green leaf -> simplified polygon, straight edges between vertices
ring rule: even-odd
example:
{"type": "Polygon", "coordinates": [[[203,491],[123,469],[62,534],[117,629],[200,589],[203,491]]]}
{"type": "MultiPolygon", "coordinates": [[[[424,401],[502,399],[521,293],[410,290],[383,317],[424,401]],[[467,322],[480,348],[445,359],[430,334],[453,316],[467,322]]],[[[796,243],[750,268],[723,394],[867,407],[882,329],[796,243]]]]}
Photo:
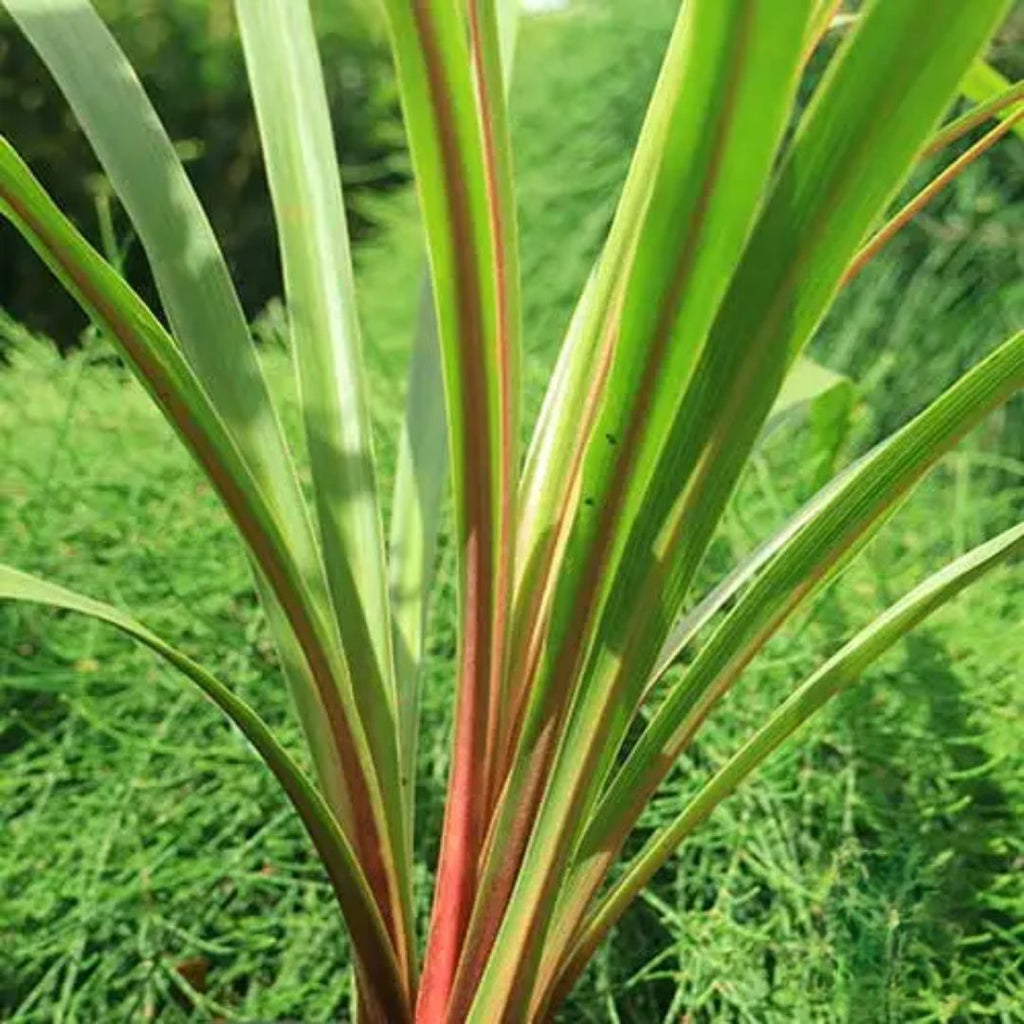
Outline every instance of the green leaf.
{"type": "MultiPolygon", "coordinates": [[[[717,613],[724,609],[780,550],[831,501],[841,488],[882,449],[876,446],[848,466],[830,481],[807,502],[771,537],[757,546],[750,554],[739,562],[727,576],[679,619],[662,648],[645,691],[645,700],[654,687],[678,659],[684,650],[717,613]]],[[[891,437],[881,444],[889,443],[891,437]]]]}
{"type": "Polygon", "coordinates": [[[580,501],[580,478],[587,444],[591,436],[617,341],[615,325],[622,297],[622,284],[645,213],[677,97],[666,72],[666,63],[647,111],[606,242],[574,313],[532,434],[520,486],[515,623],[511,668],[517,701],[523,698],[536,673],[539,645],[546,633],[553,590],[563,564],[568,535],[580,501]]]}
{"type": "Polygon", "coordinates": [[[801,356],[789,372],[777,396],[766,425],[767,431],[783,420],[792,412],[810,405],[820,398],[834,391],[849,389],[852,385],[849,378],[835,372],[807,357],[801,356]]]}
{"type": "Polygon", "coordinates": [[[626,908],[676,849],[763,761],[831,698],[855,682],[866,668],[911,629],[1005,559],[1024,552],[1024,524],[1019,524],[962,556],[925,580],[861,631],[800,686],[738,752],[724,764],[673,822],[659,828],[595,907],[576,936],[555,985],[542,1002],[545,1010],[558,1003],[566,994],[584,966],[626,908]]]}
{"type": "Polygon", "coordinates": [[[727,501],[787,370],[826,310],[857,247],[905,177],[963,73],[996,24],[1005,4],[1000,0],[966,6],[947,0],[940,11],[926,0],[896,4],[869,2],[831,65],[803,117],[718,312],[693,380],[667,435],[619,566],[589,670],[590,677],[567,725],[563,772],[573,782],[573,803],[551,808],[552,816],[584,818],[610,747],[618,746],[727,501]]]}
{"type": "MultiPolygon", "coordinates": [[[[173,335],[268,503],[272,505],[302,573],[319,603],[328,601],[322,565],[291,462],[239,302],[213,231],[171,142],[132,67],[88,0],[2,0],[61,88],[133,224],[146,253],[173,335]]],[[[322,784],[330,795],[335,813],[342,813],[338,780],[333,777],[337,756],[324,742],[313,682],[306,668],[294,658],[295,638],[290,636],[285,613],[271,607],[273,595],[259,583],[288,679],[322,784]]]]}
{"type": "MultiPolygon", "coordinates": [[[[989,119],[997,116],[1004,122],[1019,113],[1021,101],[1024,101],[1024,80],[1007,87],[973,106],[966,113],[944,125],[932,138],[922,154],[923,157],[931,156],[989,119]]],[[[1019,134],[1023,129],[1018,125],[1015,130],[1019,134]]]]}
{"type": "MultiPolygon", "coordinates": [[[[326,606],[318,601],[290,548],[274,506],[270,504],[235,445],[211,401],[173,341],[147,307],[111,267],[97,254],[58,210],[5,139],[0,136],[0,211],[13,223],[94,322],[106,332],[211,481],[278,602],[306,664],[314,688],[306,695],[327,726],[310,734],[313,741],[329,737],[331,745],[324,764],[336,763],[340,769],[338,785],[343,793],[339,818],[357,849],[388,923],[402,920],[386,833],[382,796],[345,665],[326,606]]],[[[285,657],[294,658],[295,646],[284,647],[285,657]]]]}
{"type": "Polygon", "coordinates": [[[882,225],[863,246],[846,270],[843,280],[847,284],[876,255],[878,251],[953,180],[1024,119],[1024,103],[1015,107],[1005,118],[939,173],[897,212],[882,225]]]}
{"type": "Polygon", "coordinates": [[[312,21],[306,0],[236,0],[241,37],[261,135],[281,247],[290,328],[311,465],[320,537],[331,595],[355,695],[383,791],[393,849],[402,853],[396,860],[404,906],[405,964],[413,963],[411,889],[406,852],[408,845],[397,743],[397,718],[382,534],[366,388],[347,225],[323,79],[312,21]]]}
{"type": "Polygon", "coordinates": [[[475,882],[475,869],[494,777],[492,769],[503,723],[499,697],[503,683],[512,579],[517,441],[518,287],[510,161],[494,3],[443,1],[433,5],[386,0],[406,127],[424,221],[441,345],[459,563],[460,662],[452,764],[430,941],[425,962],[421,1013],[429,1017],[443,1008],[475,882]]]}
{"type": "MultiPolygon", "coordinates": [[[[986,60],[978,59],[972,64],[960,83],[959,89],[960,93],[975,103],[981,105],[1001,96],[1012,95],[1014,90],[1019,90],[1022,83],[1012,83],[986,60]]],[[[1013,114],[1015,107],[1001,108],[997,115],[1001,120],[1005,120],[1013,114]]],[[[1018,123],[1013,130],[1020,138],[1024,138],[1024,124],[1018,123]]]]}
{"type": "Polygon", "coordinates": [[[309,572],[317,561],[295,477],[239,302],[213,231],[171,143],[133,68],[88,0],[1,0],[60,86],[133,224],[147,256],[173,333],[259,484],[277,506],[291,543],[300,549],[309,572]]]}
{"type": "Polygon", "coordinates": [[[805,414],[807,422],[806,462],[812,469],[810,475],[813,487],[818,488],[824,485],[834,473],[836,460],[850,429],[856,394],[853,381],[802,355],[789,371],[763,428],[760,441],[764,441],[774,430],[798,414],[805,414]]]}
{"type": "Polygon", "coordinates": [[[720,310],[691,390],[691,399],[682,403],[638,517],[606,617],[606,651],[613,662],[630,622],[644,623],[633,643],[637,653],[614,671],[644,674],[664,639],[665,621],[679,606],[787,366],[795,359],[840,286],[844,271],[864,236],[909,171],[922,142],[947,103],[964,68],[987,38],[1005,4],[1000,0],[967,5],[948,0],[941,13],[923,0],[897,4],[869,3],[829,69],[803,118],[720,310]]]}
{"type": "MultiPolygon", "coordinates": [[[[404,779],[409,780],[407,805],[412,816],[418,721],[420,667],[422,662],[428,598],[432,579],[438,529],[448,467],[445,399],[440,347],[428,265],[412,348],[404,418],[399,441],[390,527],[389,579],[398,699],[399,737],[404,779]]],[[[497,14],[502,69],[506,94],[510,83],[518,24],[519,0],[499,0],[497,14]]]]}
{"type": "Polygon", "coordinates": [[[520,274],[516,203],[506,96],[508,73],[504,67],[497,0],[468,0],[467,7],[472,65],[483,154],[483,170],[487,188],[487,202],[493,248],[491,272],[495,282],[498,413],[501,422],[496,447],[499,480],[496,489],[498,512],[498,556],[495,568],[494,588],[496,593],[493,647],[487,718],[485,817],[489,813],[501,787],[501,758],[510,728],[507,712],[509,701],[507,668],[515,558],[517,481],[519,470],[520,371],[521,317],[520,274]]]}
{"type": "MultiPolygon", "coordinates": [[[[923,153],[928,155],[957,138],[966,131],[994,115],[1006,119],[1012,111],[1000,112],[1021,97],[1023,82],[1012,83],[984,57],[980,57],[971,64],[959,85],[958,93],[978,106],[940,130],[923,153]],[[986,110],[992,104],[992,110],[986,110]]],[[[831,15],[827,8],[838,9],[843,0],[820,0],[820,14],[815,16],[817,28],[812,37],[816,43],[829,28],[846,29],[855,25],[859,18],[857,13],[831,15]]],[[[1018,136],[1024,138],[1024,126],[1018,125],[1013,129],[1018,136]]]]}
{"type": "Polygon", "coordinates": [[[598,400],[606,379],[608,360],[596,368],[592,359],[593,349],[584,330],[595,296],[597,277],[592,273],[572,318],[535,425],[519,485],[517,552],[512,641],[508,670],[512,723],[502,765],[504,772],[515,749],[531,681],[535,675],[545,639],[552,600],[572,522],[572,511],[578,503],[578,478],[587,435],[592,431],[598,400]],[[581,414],[574,399],[586,375],[591,382],[581,414]]]}
{"type": "MultiPolygon", "coordinates": [[[[860,550],[932,464],[989,411],[1004,401],[1024,384],[1024,331],[1005,342],[887,442],[875,448],[822,493],[766,549],[769,559],[754,558],[752,567],[761,570],[679,680],[674,683],[602,795],[575,853],[577,868],[563,888],[563,911],[571,917],[579,913],[606,873],[646,803],[717,702],[763,646],[796,609],[816,593],[860,550]]],[[[745,569],[738,580],[726,585],[733,592],[750,571],[745,569]]],[[[558,934],[565,940],[569,929],[563,926],[558,934]]],[[[701,617],[709,610],[697,606],[701,617]]]]}
{"type": "Polygon", "coordinates": [[[432,293],[427,279],[423,285],[409,369],[405,410],[397,455],[390,527],[389,562],[389,584],[397,696],[399,746],[411,831],[419,713],[420,675],[424,649],[429,593],[433,575],[442,504],[446,490],[448,463],[448,445],[441,360],[432,293]]]}
{"type": "Polygon", "coordinates": [[[387,1020],[411,1021],[411,1013],[408,997],[387,932],[356,855],[324,799],[256,712],[201,666],[122,611],[0,563],[0,599],[30,602],[79,613],[110,624],[154,651],[196,685],[229,718],[253,746],[289,798],[304,825],[327,872],[350,933],[373,999],[389,1014],[387,1020]]]}
{"type": "Polygon", "coordinates": [[[321,67],[311,18],[306,0],[236,0],[240,31],[261,136],[281,248],[292,341],[295,354],[325,562],[347,657],[356,676],[378,676],[373,697],[393,709],[388,609],[384,581],[384,558],[367,393],[346,217],[321,67]]]}
{"type": "Polygon", "coordinates": [[[790,3],[771,10],[755,2],[695,2],[684,4],[656,89],[668,96],[663,139],[620,296],[610,311],[597,301],[591,318],[612,311],[612,324],[594,322],[587,330],[616,335],[614,357],[582,472],[582,504],[574,522],[553,604],[548,644],[531,697],[519,749],[492,832],[478,924],[466,941],[473,958],[463,971],[451,1013],[477,1021],[497,1015],[501,1006],[527,1004],[561,866],[569,854],[575,826],[571,795],[595,767],[587,749],[598,730],[588,724],[568,733],[561,755],[572,770],[554,773],[505,913],[501,915],[505,891],[493,889],[489,880],[515,877],[509,869],[523,853],[522,825],[538,801],[574,681],[585,663],[611,569],[622,555],[623,528],[641,501],[683,387],[697,362],[706,333],[756,216],[797,85],[810,3],[790,3]],[[493,947],[476,987],[476,974],[496,932],[493,947]],[[462,1001],[477,987],[472,1007],[462,1001]]]}
{"type": "Polygon", "coordinates": [[[0,208],[89,315],[107,334],[210,478],[262,568],[278,590],[304,595],[294,603],[306,607],[311,603],[298,567],[294,564],[273,507],[266,500],[213,405],[177,346],[145,305],[116,272],[97,254],[57,209],[5,138],[0,137],[0,208]]]}

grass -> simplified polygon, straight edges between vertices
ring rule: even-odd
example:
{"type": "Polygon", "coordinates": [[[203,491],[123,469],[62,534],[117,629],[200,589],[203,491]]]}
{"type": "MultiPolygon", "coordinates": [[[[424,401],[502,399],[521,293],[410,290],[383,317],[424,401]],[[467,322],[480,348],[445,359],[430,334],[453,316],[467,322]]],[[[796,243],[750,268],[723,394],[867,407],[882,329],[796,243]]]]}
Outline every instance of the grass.
{"type": "MultiPolygon", "coordinates": [[[[1003,570],[895,650],[710,820],[630,914],[565,1009],[566,1021],[730,1020],[791,1021],[1011,1020],[1024,995],[1018,968],[1022,846],[1012,819],[1024,796],[1016,732],[1024,657],[1008,638],[1024,589],[1019,571],[1003,570]]],[[[0,1016],[25,1021],[187,1018],[328,1020],[345,1013],[349,998],[346,945],[325,880],[271,778],[219,716],[150,657],[101,627],[6,605],[0,609],[0,803],[5,840],[0,845],[0,1016]]],[[[153,409],[97,341],[63,361],[44,342],[21,340],[0,377],[0,542],[5,560],[122,605],[227,679],[269,719],[297,736],[241,552],[214,499],[153,409]]],[[[562,61],[568,14],[526,25],[516,121],[524,249],[527,413],[535,412],[571,302],[604,230],[672,4],[651,3],[626,32],[622,12],[590,18],[576,58],[562,61]],[[613,43],[630,75],[607,76],[613,43]],[[550,95],[574,96],[552,112],[550,95]]],[[[819,335],[817,356],[857,377],[860,402],[846,454],[853,454],[910,414],[1019,320],[1024,298],[1007,264],[1019,210],[992,215],[999,182],[981,168],[858,282],[819,335]]],[[[728,700],[649,813],[648,824],[678,807],[761,713],[858,625],[931,569],[1019,517],[1022,500],[1022,405],[1018,399],[947,458],[837,586],[780,636],[728,700]]],[[[391,227],[359,257],[386,496],[402,395],[401,368],[416,300],[419,251],[408,198],[377,212],[391,227]]],[[[417,870],[436,858],[454,650],[451,553],[442,542],[425,690],[417,870]]],[[[812,485],[803,432],[796,426],[773,437],[741,488],[705,568],[707,577],[776,526],[812,485]]],[[[264,357],[292,438],[299,433],[289,363],[270,345],[264,357]]]]}
{"type": "MultiPolygon", "coordinates": [[[[761,1006],[760,1019],[954,1019],[961,1000],[1009,1013],[1015,996],[1013,917],[1021,907],[1011,812],[1021,798],[1011,718],[1022,661],[1006,637],[1021,579],[1006,571],[907,643],[710,821],[627,922],[565,1015],[572,1019],[659,1019],[673,1004],[717,1018],[761,1006]]],[[[271,779],[219,716],[146,655],[102,628],[5,606],[0,621],[4,828],[0,880],[4,906],[3,1012],[14,1019],[110,1019],[175,1010],[182,963],[205,962],[210,1010],[233,1019],[328,1019],[345,1006],[345,946],[325,883],[271,779]]],[[[136,610],[142,620],[186,638],[184,644],[278,723],[289,715],[242,557],[215,503],[140,392],[90,347],[66,362],[32,344],[0,378],[0,429],[7,473],[0,531],[10,558],[136,610]]],[[[911,500],[889,530],[802,623],[786,632],[737,691],[651,814],[668,815],[766,707],[848,631],[939,561],[1004,524],[1020,496],[1019,467],[998,456],[1000,423],[990,423],[911,500]],[[1005,461],[1019,483],[996,487],[1005,461]]],[[[453,643],[450,580],[441,574],[425,705],[424,777],[439,785],[421,793],[420,871],[434,856],[453,643]]],[[[738,496],[718,553],[746,550],[794,504],[800,472],[789,454],[800,447],[780,436],[738,496]]],[[[282,391],[291,379],[283,356],[272,353],[266,362],[282,391]]]]}

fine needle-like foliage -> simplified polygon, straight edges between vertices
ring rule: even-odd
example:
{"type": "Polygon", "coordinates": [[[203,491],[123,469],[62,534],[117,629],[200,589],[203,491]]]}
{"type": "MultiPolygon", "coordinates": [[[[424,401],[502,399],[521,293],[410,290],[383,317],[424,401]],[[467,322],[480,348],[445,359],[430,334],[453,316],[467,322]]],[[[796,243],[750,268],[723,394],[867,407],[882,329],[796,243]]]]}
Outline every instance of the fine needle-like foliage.
{"type": "Polygon", "coordinates": [[[1024,546],[1020,525],[952,561],[866,625],[771,714],[682,810],[619,871],[618,860],[643,811],[722,697],[778,630],[851,560],[941,456],[1024,383],[1024,333],[1010,338],[886,440],[825,485],[787,525],[705,595],[694,591],[698,570],[749,456],[778,419],[849,385],[801,355],[838,292],[942,187],[1001,138],[1021,131],[1024,94],[981,60],[1008,0],[869,0],[844,13],[833,0],[687,0],[681,5],[612,224],[574,315],[527,449],[519,451],[520,288],[514,170],[506,117],[517,4],[511,0],[384,0],[426,239],[427,281],[412,362],[390,524],[383,523],[342,188],[308,0],[235,0],[277,227],[312,485],[307,506],[222,254],[172,144],[125,57],[87,0],[2,0],[61,87],[148,255],[162,304],[163,322],[56,207],[7,139],[0,139],[0,209],[120,353],[208,477],[242,538],[309,750],[313,778],[232,689],[120,610],[0,566],[0,597],[50,605],[106,621],[152,649],[201,689],[247,737],[292,801],[328,874],[352,940],[360,1016],[369,1021],[526,1021],[550,1017],[628,904],[692,831],[803,722],[924,617],[1024,546]],[[447,488],[453,498],[459,632],[449,784],[429,930],[415,934],[412,861],[419,671],[441,504],[447,488]],[[898,210],[892,202],[916,165],[984,125],[987,131],[898,210]],[[796,99],[809,59],[830,31],[844,35],[807,101],[796,99]],[[943,116],[961,94],[975,105],[943,126],[943,116]],[[685,648],[691,653],[684,671],[665,677],[685,648]]]}

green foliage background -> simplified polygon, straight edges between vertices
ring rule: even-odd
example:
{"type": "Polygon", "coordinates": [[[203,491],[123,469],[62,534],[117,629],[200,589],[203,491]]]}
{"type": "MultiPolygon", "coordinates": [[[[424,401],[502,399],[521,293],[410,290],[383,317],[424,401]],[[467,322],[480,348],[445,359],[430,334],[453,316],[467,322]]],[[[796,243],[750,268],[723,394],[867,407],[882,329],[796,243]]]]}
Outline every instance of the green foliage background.
{"type": "MultiPolygon", "coordinates": [[[[243,58],[234,20],[232,0],[98,0],[96,5],[131,61],[175,143],[202,198],[234,275],[244,307],[252,315],[281,290],[275,232],[243,58]]],[[[339,142],[352,229],[359,238],[372,228],[375,200],[409,178],[383,17],[375,0],[313,0],[336,137],[339,142]]],[[[5,13],[0,11],[0,104],[3,128],[58,202],[88,235],[97,236],[98,204],[106,201],[107,189],[87,142],[45,68],[5,13]]],[[[6,255],[0,267],[0,307],[66,346],[83,326],[84,319],[71,300],[55,293],[46,270],[34,259],[6,254],[23,252],[16,233],[5,222],[0,228],[0,245],[6,255]]],[[[141,247],[132,241],[128,220],[115,208],[112,215],[130,275],[147,299],[156,300],[141,247]]]]}
{"type": "MultiPolygon", "coordinates": [[[[1020,570],[1003,569],[897,649],[712,818],[626,920],[564,1011],[565,1021],[869,1021],[1013,1019],[1024,997],[1019,971],[1023,844],[1014,818],[1024,796],[1019,740],[1024,652],[1012,637],[1024,596],[1020,570]]],[[[329,892],[300,830],[265,770],[216,713],[150,657],[92,622],[0,607],[0,1017],[15,1020],[335,1019],[347,1011],[346,945],[329,892]]],[[[214,498],[140,391],[93,336],[66,359],[7,317],[0,324],[11,365],[0,371],[0,557],[126,607],[208,665],[297,739],[241,550],[214,498]]],[[[527,412],[536,410],[572,305],[607,226],[674,7],[672,0],[598,0],[524,23],[513,110],[525,284],[527,412]]],[[[815,343],[816,356],[857,380],[858,403],[844,459],[900,423],[1022,320],[1021,210],[1013,191],[1024,155],[1012,138],[907,230],[842,298],[815,343]]],[[[719,711],[647,819],[670,815],[761,714],[858,626],[940,563],[1019,518],[1024,501],[1024,410],[1018,398],[945,460],[838,584],[780,636],[719,711]]],[[[180,5],[107,0],[120,36],[136,59],[177,139],[205,139],[192,168],[251,306],[265,297],[233,250],[236,229],[265,282],[277,280],[270,224],[244,90],[241,66],[228,29],[223,50],[207,49],[210,21],[225,4],[181,0],[182,29],[160,29],[162,15],[180,5]],[[232,193],[224,173],[244,150],[251,165],[243,188],[232,193]]],[[[405,176],[381,38],[341,15],[323,39],[333,95],[352,88],[343,53],[375,98],[334,106],[345,167],[384,168],[385,189],[350,189],[364,236],[357,257],[386,499],[422,258],[413,196],[391,187],[405,176]]],[[[709,580],[781,522],[811,489],[816,471],[800,424],[773,436],[745,478],[704,569],[709,580]]],[[[451,550],[442,537],[425,691],[417,861],[422,882],[435,856],[445,769],[454,637],[451,550]]],[[[90,164],[51,98],[37,119],[3,126],[95,238],[95,213],[80,176],[90,164]]],[[[301,447],[292,373],[280,340],[280,309],[272,305],[259,319],[265,362],[289,430],[301,447]]],[[[0,88],[8,89],[31,59],[6,34],[0,88]]],[[[57,305],[55,285],[17,292],[36,318],[57,305]]]]}

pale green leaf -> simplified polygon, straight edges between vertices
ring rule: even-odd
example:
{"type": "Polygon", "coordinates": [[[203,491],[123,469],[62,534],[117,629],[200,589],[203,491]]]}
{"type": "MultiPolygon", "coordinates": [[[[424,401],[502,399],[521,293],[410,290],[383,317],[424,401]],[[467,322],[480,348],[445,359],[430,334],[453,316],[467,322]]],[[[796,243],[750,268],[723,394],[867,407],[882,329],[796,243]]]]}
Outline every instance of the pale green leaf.
{"type": "MultiPolygon", "coordinates": [[[[428,266],[412,345],[405,411],[397,456],[389,540],[389,587],[392,611],[400,743],[404,777],[410,781],[415,771],[418,722],[420,666],[422,661],[428,598],[432,580],[438,528],[448,471],[448,456],[444,386],[436,317],[428,266]]],[[[507,93],[511,79],[519,14],[519,0],[499,0],[497,14],[504,88],[507,93]]],[[[413,799],[411,781],[407,802],[411,816],[413,799]]]]}
{"type": "MultiPolygon", "coordinates": [[[[274,506],[266,498],[207,395],[175,343],[145,305],[116,272],[97,254],[58,210],[5,139],[0,136],[0,211],[12,222],[97,325],[106,332],[211,481],[277,601],[305,661],[312,687],[305,696],[327,724],[310,733],[312,741],[329,738],[330,748],[317,767],[335,765],[341,768],[334,792],[344,793],[338,816],[360,854],[378,898],[389,905],[390,920],[401,920],[389,849],[385,840],[383,799],[344,661],[335,640],[334,624],[297,563],[274,506]]],[[[289,643],[283,651],[292,660],[295,647],[289,643]]]]}
{"type": "Polygon", "coordinates": [[[424,650],[429,591],[433,574],[442,503],[446,492],[448,465],[447,437],[441,361],[434,307],[429,281],[424,281],[410,361],[405,411],[397,457],[390,527],[389,562],[389,593],[391,606],[397,698],[399,741],[409,811],[412,812],[418,729],[420,674],[424,650]]]}
{"type": "MultiPolygon", "coordinates": [[[[602,624],[587,693],[576,708],[566,734],[596,749],[591,733],[611,716],[607,742],[617,747],[688,588],[784,376],[840,286],[845,269],[874,219],[879,216],[909,171],[922,144],[953,93],[962,74],[993,29],[1005,4],[1000,0],[966,6],[946,0],[940,13],[926,0],[891,5],[877,0],[866,5],[856,27],[832,62],[795,135],[718,314],[686,398],[680,404],[629,538],[602,624]]],[[[567,740],[564,771],[582,777],[580,752],[567,740]]]]}
{"type": "Polygon", "coordinates": [[[303,556],[311,573],[316,560],[297,484],[239,302],[213,231],[171,142],[132,67],[89,0],[1,0],[58,83],[127,212],[145,249],[172,331],[254,475],[278,509],[294,546],[304,542],[303,556]]]}
{"type": "Polygon", "coordinates": [[[805,356],[801,356],[789,371],[777,396],[766,424],[766,431],[785,419],[788,414],[809,405],[819,398],[836,390],[848,388],[851,384],[849,378],[835,372],[805,356]]]}
{"type": "MultiPolygon", "coordinates": [[[[231,438],[277,516],[309,588],[321,604],[327,600],[326,582],[303,500],[238,298],[212,229],[172,143],[132,67],[89,0],[2,0],[61,88],[135,228],[147,256],[173,334],[231,438]]],[[[332,777],[336,755],[324,744],[312,682],[305,667],[293,657],[296,639],[288,634],[287,616],[270,607],[274,596],[259,583],[296,704],[297,711],[312,749],[322,785],[332,794],[332,805],[339,814],[338,780],[332,777]]]]}
{"type": "Polygon", "coordinates": [[[858,552],[931,465],[990,410],[1010,398],[1024,383],[1024,336],[1023,332],[1008,340],[889,440],[850,468],[782,532],[781,543],[769,543],[771,556],[678,681],[674,682],[600,799],[578,848],[576,877],[567,882],[565,893],[575,913],[599,884],[646,803],[717,702],[761,648],[795,610],[816,593],[858,552]]]}
{"type": "Polygon", "coordinates": [[[261,135],[281,247],[290,330],[297,369],[326,567],[346,654],[354,674],[379,676],[373,699],[393,705],[382,533],[378,505],[367,391],[344,204],[316,39],[306,0],[236,0],[240,30],[261,135]]]}
{"type": "Polygon", "coordinates": [[[237,0],[236,6],[280,239],[289,322],[311,465],[320,536],[334,610],[353,687],[383,792],[393,848],[403,854],[396,859],[404,905],[407,962],[412,962],[411,881],[404,852],[408,846],[402,801],[390,798],[401,791],[394,684],[382,538],[365,376],[343,199],[315,33],[306,0],[237,0]]]}
{"type": "Polygon", "coordinates": [[[431,933],[424,965],[425,1016],[441,1013],[454,971],[467,907],[474,890],[473,869],[484,834],[485,809],[496,783],[494,768],[502,734],[502,706],[514,549],[515,478],[518,467],[518,388],[519,313],[514,211],[496,10],[491,2],[410,4],[402,0],[386,0],[404,118],[424,223],[442,355],[457,549],[460,646],[452,760],[431,933]]]}
{"type": "Polygon", "coordinates": [[[875,448],[852,463],[820,490],[772,536],[760,544],[734,567],[727,576],[679,619],[662,648],[647,686],[646,696],[679,658],[684,650],[717,613],[723,610],[800,529],[804,527],[868,461],[879,453],[880,448],[875,448]]]}

